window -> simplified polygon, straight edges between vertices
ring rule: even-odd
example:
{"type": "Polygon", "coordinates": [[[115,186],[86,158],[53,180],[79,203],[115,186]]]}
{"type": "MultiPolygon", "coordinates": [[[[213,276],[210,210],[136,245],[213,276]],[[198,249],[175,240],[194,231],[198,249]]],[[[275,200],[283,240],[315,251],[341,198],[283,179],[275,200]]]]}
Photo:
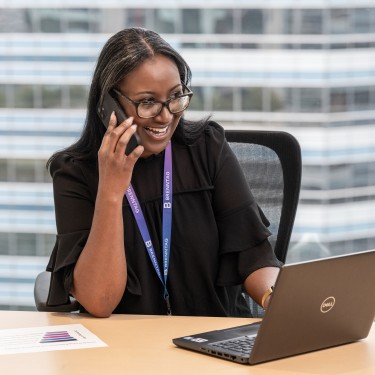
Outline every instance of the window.
{"type": "Polygon", "coordinates": [[[215,87],[213,91],[213,110],[224,111],[233,111],[233,88],[231,87],[215,87]]]}
{"type": "Polygon", "coordinates": [[[296,32],[294,31],[296,28],[295,26],[296,22],[296,18],[297,10],[291,9],[286,9],[282,11],[283,13],[283,23],[282,23],[285,35],[286,34],[293,34],[296,32]]]}
{"type": "Polygon", "coordinates": [[[89,86],[79,85],[0,85],[0,108],[8,107],[25,108],[85,108],[87,103],[89,86]]]}
{"type": "Polygon", "coordinates": [[[77,85],[71,85],[68,87],[69,91],[69,107],[72,108],[85,108],[86,106],[87,101],[88,97],[88,88],[87,86],[77,85]]]}
{"type": "Polygon", "coordinates": [[[323,11],[320,9],[302,9],[300,15],[300,26],[297,32],[299,34],[323,34],[323,11]]]}
{"type": "Polygon", "coordinates": [[[42,107],[45,108],[61,108],[62,106],[62,87],[58,85],[43,85],[42,88],[42,107]]]}
{"type": "Polygon", "coordinates": [[[30,255],[35,256],[36,250],[36,234],[32,233],[18,233],[16,238],[17,240],[17,255],[29,256],[30,255]]]}
{"type": "Polygon", "coordinates": [[[182,32],[186,34],[199,34],[203,32],[201,25],[201,14],[200,9],[183,9],[182,12],[182,32]]]}
{"type": "Polygon", "coordinates": [[[202,17],[204,21],[203,26],[204,32],[210,34],[228,34],[233,33],[234,29],[233,9],[203,9],[202,12],[203,12],[202,17]]]}
{"type": "Polygon", "coordinates": [[[330,111],[333,112],[345,112],[347,109],[347,95],[346,88],[332,88],[330,94],[330,111]]]}
{"type": "Polygon", "coordinates": [[[6,107],[6,85],[2,84],[0,84],[0,108],[2,108],[6,107]]]}
{"type": "Polygon", "coordinates": [[[13,165],[15,176],[17,182],[34,182],[35,180],[35,175],[36,173],[34,160],[30,159],[24,159],[20,160],[12,160],[11,163],[13,165]]]}
{"type": "Polygon", "coordinates": [[[192,98],[189,106],[188,109],[189,110],[203,111],[205,102],[203,88],[201,87],[192,87],[192,90],[194,94],[192,98]]]}
{"type": "Polygon", "coordinates": [[[372,109],[371,106],[371,94],[370,87],[355,87],[357,88],[353,88],[352,95],[353,95],[352,100],[351,106],[351,110],[356,111],[367,110],[372,109]]]}
{"type": "Polygon", "coordinates": [[[338,165],[333,165],[329,166],[329,188],[332,189],[336,189],[349,188],[352,183],[351,184],[352,178],[352,173],[351,166],[347,164],[340,164],[338,165]]]}
{"type": "Polygon", "coordinates": [[[22,9],[18,8],[14,9],[0,8],[0,33],[26,33],[33,32],[33,21],[30,15],[30,10],[26,9],[22,9]]]}
{"type": "Polygon", "coordinates": [[[16,108],[33,108],[34,106],[34,89],[33,85],[28,85],[24,84],[26,85],[14,85],[15,105],[16,108]]]}
{"type": "Polygon", "coordinates": [[[249,9],[247,10],[243,9],[242,12],[242,20],[241,18],[242,32],[244,34],[263,34],[264,30],[263,10],[259,9],[249,9]]]}
{"type": "Polygon", "coordinates": [[[242,110],[245,111],[252,111],[261,112],[263,109],[263,91],[262,87],[254,87],[252,88],[242,88],[241,90],[242,106],[242,110]]]}
{"type": "Polygon", "coordinates": [[[8,255],[10,246],[9,245],[9,234],[5,232],[0,232],[0,255],[8,255]]]}
{"type": "Polygon", "coordinates": [[[46,256],[46,257],[50,256],[54,247],[56,236],[51,234],[44,234],[40,233],[42,234],[37,234],[37,247],[35,253],[38,256],[46,256]]]}
{"type": "Polygon", "coordinates": [[[146,9],[127,9],[127,13],[126,24],[127,27],[146,27],[146,9]]]}
{"type": "Polygon", "coordinates": [[[8,170],[7,165],[8,167],[7,159],[0,159],[0,182],[4,182],[8,181],[8,170]]]}
{"type": "Polygon", "coordinates": [[[326,170],[324,166],[320,165],[304,165],[302,172],[303,177],[301,182],[301,186],[303,190],[322,190],[326,188],[325,184],[327,173],[325,173],[326,170]]]}
{"type": "Polygon", "coordinates": [[[283,23],[284,11],[285,10],[279,9],[266,9],[268,10],[264,10],[263,17],[263,25],[264,33],[267,34],[284,34],[285,32],[283,23]]]}
{"type": "Polygon", "coordinates": [[[266,90],[267,100],[269,107],[270,112],[293,112],[295,109],[295,101],[293,97],[293,89],[289,88],[270,88],[266,90]]]}
{"type": "Polygon", "coordinates": [[[99,28],[101,10],[97,9],[63,9],[62,14],[64,21],[64,32],[73,33],[80,33],[97,32],[99,28]]]}
{"type": "Polygon", "coordinates": [[[333,49],[331,50],[338,49],[345,49],[349,48],[349,47],[348,43],[331,43],[327,45],[329,49],[333,49]]]}
{"type": "Polygon", "coordinates": [[[352,165],[353,173],[352,179],[353,183],[353,186],[363,187],[367,186],[371,186],[375,185],[375,163],[358,163],[352,165]]]}
{"type": "Polygon", "coordinates": [[[114,33],[124,28],[124,27],[128,27],[127,22],[127,11],[122,8],[105,8],[101,9],[90,10],[93,12],[90,32],[94,32],[108,34],[114,33]]]}
{"type": "Polygon", "coordinates": [[[322,112],[322,89],[318,88],[300,88],[299,91],[299,97],[300,102],[299,104],[301,113],[302,112],[322,112]]]}
{"type": "Polygon", "coordinates": [[[366,247],[367,243],[367,239],[359,240],[353,240],[339,241],[333,242],[328,245],[330,249],[330,253],[332,256],[337,255],[341,255],[355,251],[370,249],[366,247]]]}
{"type": "Polygon", "coordinates": [[[37,177],[37,182],[52,182],[52,178],[46,166],[46,161],[44,160],[36,162],[38,163],[37,170],[38,170],[37,177]]]}
{"type": "Polygon", "coordinates": [[[103,22],[100,9],[73,8],[71,9],[60,9],[56,8],[52,9],[41,9],[35,8],[27,11],[28,17],[33,32],[52,33],[77,33],[98,32],[100,28],[100,24],[103,22]]]}
{"type": "Polygon", "coordinates": [[[40,31],[44,33],[62,33],[61,16],[61,10],[57,9],[31,9],[31,15],[34,20],[39,22],[40,31]]]}
{"type": "Polygon", "coordinates": [[[43,256],[48,257],[52,252],[55,242],[56,236],[52,234],[34,233],[12,233],[0,232],[0,255],[29,256],[43,256]]]}
{"type": "Polygon", "coordinates": [[[353,9],[352,12],[352,32],[355,33],[369,33],[373,31],[371,26],[374,21],[372,21],[372,17],[374,17],[375,13],[373,9],[369,8],[362,8],[360,9],[353,9]]]}
{"type": "Polygon", "coordinates": [[[333,34],[340,34],[349,33],[350,23],[349,24],[350,18],[350,14],[348,9],[331,9],[330,12],[330,33],[333,34]]]}
{"type": "MultiPolygon", "coordinates": [[[[213,93],[216,88],[205,86],[207,87],[202,87],[201,90],[203,101],[203,106],[204,110],[208,111],[212,111],[213,107],[213,103],[212,105],[213,99],[213,93]]],[[[194,100],[194,95],[192,100],[193,102],[194,100]]]]}
{"type": "Polygon", "coordinates": [[[0,182],[51,182],[51,177],[46,167],[46,160],[28,159],[0,159],[0,182]]]}
{"type": "Polygon", "coordinates": [[[155,31],[159,33],[176,33],[177,31],[177,26],[179,19],[179,13],[180,13],[178,9],[156,9],[155,12],[155,31]]]}

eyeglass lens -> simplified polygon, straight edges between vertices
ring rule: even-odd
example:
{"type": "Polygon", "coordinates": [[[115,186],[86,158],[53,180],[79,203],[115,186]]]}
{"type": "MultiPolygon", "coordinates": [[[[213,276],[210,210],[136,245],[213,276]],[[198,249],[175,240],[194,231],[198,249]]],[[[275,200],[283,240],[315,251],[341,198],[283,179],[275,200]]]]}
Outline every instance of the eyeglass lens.
{"type": "MultiPolygon", "coordinates": [[[[141,102],[138,107],[138,115],[141,117],[152,117],[157,116],[161,111],[164,103],[155,102],[149,103],[145,103],[141,102]]],[[[190,99],[189,95],[185,95],[171,100],[166,104],[170,112],[174,114],[183,111],[189,105],[190,99]]]]}

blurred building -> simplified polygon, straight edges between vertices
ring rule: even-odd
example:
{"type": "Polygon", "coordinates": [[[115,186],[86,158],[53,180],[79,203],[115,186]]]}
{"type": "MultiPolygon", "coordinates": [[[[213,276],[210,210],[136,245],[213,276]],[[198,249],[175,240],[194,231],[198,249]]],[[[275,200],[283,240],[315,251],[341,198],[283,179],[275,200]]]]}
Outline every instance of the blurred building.
{"type": "Polygon", "coordinates": [[[285,130],[295,135],[301,144],[303,155],[303,187],[288,261],[314,258],[375,248],[375,0],[363,0],[291,0],[205,1],[204,6],[196,0],[138,1],[119,0],[97,1],[5,1],[0,1],[0,308],[33,309],[33,284],[35,275],[45,267],[55,239],[55,224],[51,180],[45,168],[46,161],[53,152],[70,144],[79,136],[84,121],[87,92],[98,52],[110,35],[127,26],[142,26],[159,32],[180,51],[192,68],[194,97],[186,117],[200,118],[213,112],[213,118],[227,128],[256,128],[285,130]]]}

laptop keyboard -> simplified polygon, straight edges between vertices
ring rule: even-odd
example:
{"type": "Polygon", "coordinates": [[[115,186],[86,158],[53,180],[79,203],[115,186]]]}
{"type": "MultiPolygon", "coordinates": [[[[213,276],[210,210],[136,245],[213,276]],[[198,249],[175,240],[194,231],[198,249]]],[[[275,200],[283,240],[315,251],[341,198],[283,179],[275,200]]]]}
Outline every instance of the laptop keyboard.
{"type": "Polygon", "coordinates": [[[253,348],[256,336],[244,336],[234,339],[226,340],[213,343],[211,343],[211,346],[213,346],[219,349],[226,351],[228,350],[236,352],[245,354],[249,354],[253,348]]]}

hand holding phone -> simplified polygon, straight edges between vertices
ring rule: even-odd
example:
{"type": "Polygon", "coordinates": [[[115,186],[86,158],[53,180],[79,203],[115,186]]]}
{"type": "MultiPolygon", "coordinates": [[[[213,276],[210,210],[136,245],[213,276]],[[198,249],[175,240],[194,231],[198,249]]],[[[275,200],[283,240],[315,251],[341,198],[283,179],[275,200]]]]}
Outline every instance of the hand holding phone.
{"type": "MultiPolygon", "coordinates": [[[[127,119],[127,117],[120,104],[115,97],[113,97],[111,93],[106,93],[101,104],[98,105],[97,110],[99,116],[102,121],[103,125],[108,128],[109,123],[112,112],[114,111],[117,119],[117,126],[127,119]]],[[[126,148],[125,154],[128,155],[140,144],[140,140],[138,134],[134,133],[130,139],[126,148]]]]}

